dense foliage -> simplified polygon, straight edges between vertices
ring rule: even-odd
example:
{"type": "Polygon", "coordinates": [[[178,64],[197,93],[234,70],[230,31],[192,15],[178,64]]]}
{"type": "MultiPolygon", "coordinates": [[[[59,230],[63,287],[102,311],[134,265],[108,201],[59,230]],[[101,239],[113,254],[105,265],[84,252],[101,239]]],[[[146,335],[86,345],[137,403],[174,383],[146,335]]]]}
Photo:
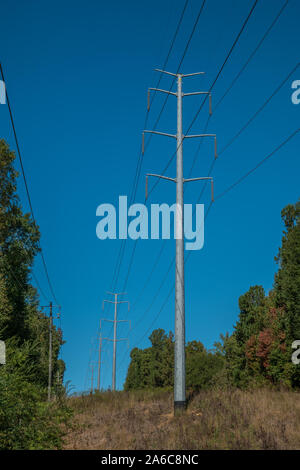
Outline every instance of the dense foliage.
{"type": "MultiPolygon", "coordinates": [[[[161,329],[157,329],[152,332],[150,339],[152,347],[142,350],[135,348],[131,351],[131,362],[128,371],[124,388],[127,390],[159,387],[164,388],[172,387],[174,380],[173,374],[174,362],[174,341],[173,334],[166,335],[165,331],[161,329]]],[[[221,354],[216,354],[206,351],[202,343],[197,341],[192,341],[186,345],[186,375],[187,387],[196,390],[208,386],[211,382],[216,373],[222,369],[224,360],[221,354]]]]}
{"type": "MultiPolygon", "coordinates": [[[[216,343],[214,352],[208,352],[199,341],[192,341],[186,345],[186,379],[187,387],[194,389],[204,388],[212,384],[228,384],[240,387],[269,384],[300,387],[300,366],[294,365],[291,360],[293,340],[300,340],[300,202],[284,208],[281,215],[285,227],[279,252],[276,258],[279,268],[275,276],[274,287],[267,296],[262,286],[253,286],[239,298],[239,317],[232,334],[221,335],[221,342],[216,343]]],[[[136,348],[131,351],[131,360],[125,384],[125,390],[173,386],[174,347],[172,333],[167,336],[163,330],[155,330],[150,337],[152,347],[142,350],[136,348]]]]}
{"type": "Polygon", "coordinates": [[[225,354],[227,372],[230,380],[234,385],[243,386],[252,383],[263,383],[280,384],[292,387],[300,387],[300,367],[292,363],[291,358],[293,340],[300,340],[300,201],[293,205],[289,205],[283,209],[281,213],[285,228],[282,239],[282,243],[278,255],[275,259],[280,266],[275,276],[274,288],[267,296],[262,286],[253,286],[239,300],[240,314],[232,335],[223,336],[219,349],[225,354]]]}
{"type": "MultiPolygon", "coordinates": [[[[0,140],[0,339],[5,341],[7,349],[7,364],[0,366],[0,449],[10,449],[58,447],[60,433],[58,424],[62,410],[61,406],[46,403],[46,391],[48,380],[49,319],[39,306],[39,301],[36,289],[31,284],[31,272],[34,260],[39,251],[39,230],[29,214],[23,213],[17,193],[17,173],[14,167],[15,156],[4,140],[0,140]]],[[[53,393],[63,394],[62,380],[64,371],[64,362],[58,359],[59,350],[63,342],[61,331],[52,326],[53,344],[53,393]]]]}

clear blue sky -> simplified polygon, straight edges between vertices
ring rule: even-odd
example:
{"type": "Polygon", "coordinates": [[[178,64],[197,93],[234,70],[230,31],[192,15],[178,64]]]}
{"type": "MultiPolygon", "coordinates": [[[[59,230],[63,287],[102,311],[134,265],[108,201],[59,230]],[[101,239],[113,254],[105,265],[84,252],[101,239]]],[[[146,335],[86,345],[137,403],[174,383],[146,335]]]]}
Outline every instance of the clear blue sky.
{"type": "MultiPolygon", "coordinates": [[[[96,207],[103,202],[115,203],[119,195],[130,195],[141,139],[146,107],[146,89],[156,85],[157,76],[152,69],[163,64],[183,6],[183,0],[143,1],[28,1],[5,2],[1,7],[1,56],[35,213],[42,235],[41,242],[57,297],[62,306],[62,322],[66,344],[62,350],[67,366],[66,377],[79,392],[87,387],[90,379],[87,369],[100,317],[112,318],[112,309],[101,312],[102,300],[107,297],[119,248],[119,241],[101,241],[96,238],[96,207]]],[[[238,314],[238,297],[252,285],[261,283],[267,291],[271,288],[276,267],[274,259],[281,241],[282,226],[279,212],[286,204],[295,202],[299,196],[299,150],[300,134],[240,185],[214,205],[206,221],[204,249],[192,253],[186,267],[186,338],[201,340],[209,349],[222,332],[231,331],[238,314]]],[[[299,61],[299,0],[291,0],[280,19],[246,70],[211,119],[209,131],[218,135],[219,149],[223,147],[273,91],[299,61]]],[[[291,82],[300,78],[299,68],[263,112],[219,159],[214,167],[215,193],[219,193],[269,153],[299,126],[300,107],[291,103],[291,82]]],[[[253,2],[249,0],[208,0],[182,67],[184,73],[206,71],[203,77],[185,79],[184,91],[207,90],[223,61],[253,2]]],[[[285,0],[260,0],[248,25],[214,89],[213,102],[219,99],[278,12],[285,0]]],[[[120,319],[131,318],[133,328],[130,338],[130,348],[141,338],[157,314],[174,280],[173,269],[153,307],[145,314],[174,254],[174,241],[170,241],[151,280],[129,315],[124,306],[120,308],[120,319]]],[[[127,289],[127,298],[133,306],[161,246],[162,241],[139,241],[127,289]]],[[[144,176],[146,172],[160,173],[175,149],[175,141],[154,136],[144,158],[136,202],[144,201],[144,176]]],[[[171,72],[176,70],[201,2],[191,0],[167,67],[171,72]]],[[[213,156],[212,144],[205,141],[192,176],[206,176],[213,156]]],[[[170,98],[158,128],[162,131],[174,133],[176,124],[175,100],[170,98]]],[[[168,331],[174,329],[174,300],[173,295],[152,328],[160,327],[168,331]]],[[[174,186],[162,181],[153,194],[152,202],[174,202],[174,186]]],[[[111,344],[106,344],[103,352],[102,387],[111,385],[111,344]]],[[[0,105],[0,134],[15,148],[6,106],[0,105]]],[[[122,388],[129,360],[125,346],[120,343],[117,386],[122,388]]],[[[199,97],[189,97],[184,103],[184,130],[188,126],[201,101],[199,97]]],[[[184,173],[189,171],[198,143],[187,140],[184,145],[184,173]]],[[[122,290],[134,241],[128,240],[117,289],[122,290]]],[[[194,183],[186,190],[186,202],[196,202],[203,183],[194,183]]],[[[163,95],[156,97],[150,115],[148,129],[153,125],[164,99],[163,95]]],[[[41,261],[36,259],[35,274],[50,298],[41,261]]],[[[192,129],[193,133],[202,132],[208,109],[205,105],[192,129]]],[[[20,179],[19,191],[24,208],[28,210],[23,183],[20,179]]],[[[147,334],[138,347],[147,347],[149,342],[147,334]]],[[[202,201],[207,207],[210,195],[208,189],[202,201]]],[[[120,325],[119,336],[126,336],[126,327],[120,325]]],[[[168,88],[170,80],[167,76],[160,84],[168,88]]],[[[167,175],[174,176],[175,168],[172,164],[167,175]]],[[[110,327],[105,326],[103,335],[110,334],[110,327]]]]}

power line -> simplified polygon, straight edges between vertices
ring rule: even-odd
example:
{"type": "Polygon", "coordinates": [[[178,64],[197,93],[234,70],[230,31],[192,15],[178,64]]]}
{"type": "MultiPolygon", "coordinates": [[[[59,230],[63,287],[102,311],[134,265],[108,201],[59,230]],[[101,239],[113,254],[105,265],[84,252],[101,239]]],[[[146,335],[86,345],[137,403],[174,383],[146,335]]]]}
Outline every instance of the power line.
{"type": "MultiPolygon", "coordinates": [[[[167,64],[174,46],[180,27],[182,23],[183,19],[189,0],[186,0],[182,11],[172,41],[165,60],[162,68],[165,68],[167,64]]],[[[142,149],[140,149],[138,160],[135,177],[134,181],[133,196],[130,200],[134,200],[136,193],[141,170],[142,160],[142,149]]],[[[147,125],[148,119],[151,106],[156,96],[156,92],[154,92],[152,96],[150,106],[147,108],[144,125],[144,129],[147,125]]],[[[160,84],[163,74],[161,73],[156,84],[156,88],[158,88],[160,84]]]]}
{"type": "MultiPolygon", "coordinates": [[[[251,174],[257,170],[260,166],[277,153],[300,132],[300,127],[293,132],[281,143],[271,152],[257,163],[256,165],[239,178],[221,193],[215,197],[215,201],[219,200],[243,181],[251,174]]],[[[135,343],[134,347],[142,341],[155,323],[158,318],[165,307],[174,289],[174,283],[172,287],[168,293],[166,298],[163,303],[162,306],[149,327],[140,339],[135,343]]],[[[205,221],[212,206],[212,203],[210,203],[204,219],[205,221]]],[[[191,253],[189,253],[186,258],[185,263],[187,262],[189,258],[191,253]]],[[[124,363],[125,356],[123,356],[121,363],[124,363]]],[[[166,277],[169,272],[170,268],[169,268],[166,275],[166,277]]],[[[158,291],[155,296],[157,297],[159,292],[158,291]]],[[[174,263],[174,258],[171,262],[174,263]]],[[[159,291],[162,285],[160,285],[159,291]]],[[[152,302],[151,306],[154,304],[152,302]]]]}
{"type": "MultiPolygon", "coordinates": [[[[285,78],[263,104],[258,109],[251,117],[246,123],[221,151],[218,153],[220,157],[246,129],[263,110],[272,99],[280,90],[288,80],[292,76],[299,66],[299,62],[289,73],[285,78]]],[[[159,253],[154,263],[156,267],[165,247],[165,242],[159,253]]],[[[217,161],[215,158],[212,163],[208,172],[208,176],[210,176],[215,165],[217,161]]],[[[208,122],[210,118],[208,118],[203,132],[205,133],[208,126],[208,122]]],[[[189,172],[189,177],[190,175],[195,163],[195,157],[191,168],[189,172]]],[[[201,141],[195,155],[198,154],[202,144],[202,141],[201,141]]],[[[152,270],[148,279],[147,278],[147,283],[148,283],[153,274],[153,270],[152,270]]],[[[206,186],[206,182],[200,195],[201,198],[206,186]]],[[[131,260],[130,267],[131,268],[133,260],[131,260]]]]}
{"type": "Polygon", "coordinates": [[[34,279],[38,289],[42,295],[45,300],[48,301],[49,301],[48,297],[45,294],[36,276],[32,270],[31,274],[34,279]]]}
{"type": "MultiPolygon", "coordinates": [[[[207,0],[203,0],[191,32],[189,38],[187,42],[182,56],[179,64],[176,71],[176,74],[178,74],[182,65],[194,34],[197,26],[205,5],[206,1],[207,0]]],[[[153,127],[153,131],[154,130],[156,129],[163,111],[164,110],[166,105],[169,98],[169,94],[167,94],[164,101],[163,106],[155,123],[153,127]]],[[[176,79],[176,77],[174,77],[171,83],[171,85],[168,91],[170,92],[172,89],[176,79]]],[[[148,143],[152,140],[152,135],[151,134],[148,140],[148,143]]],[[[165,68],[166,64],[163,64],[163,69],[165,68]]],[[[146,126],[145,124],[144,128],[144,130],[146,126]]],[[[162,72],[161,75],[162,77],[162,72]]]]}
{"type": "MultiPolygon", "coordinates": [[[[213,112],[214,116],[216,111],[227,95],[232,89],[258,51],[279,19],[289,2],[289,0],[286,1],[277,14],[275,18],[267,29],[258,43],[248,57],[246,61],[241,68],[231,83],[217,103],[214,107],[213,112]]],[[[197,150],[196,150],[190,172],[191,173],[193,169],[197,159],[202,143],[201,141],[197,150]]],[[[205,133],[208,127],[210,119],[213,116],[209,115],[203,132],[205,133]]],[[[214,167],[215,162],[214,160],[213,165],[214,167]]]]}
{"type": "MultiPolygon", "coordinates": [[[[222,97],[217,104],[215,108],[215,110],[224,98],[227,93],[228,93],[247,66],[252,58],[267,36],[270,32],[270,31],[289,2],[287,1],[283,6],[276,18],[263,37],[263,38],[259,43],[259,44],[254,51],[250,56],[247,62],[246,62],[241,70],[225,93],[222,97]]],[[[241,178],[241,181],[249,174],[254,171],[256,170],[254,169],[253,169],[241,178]]],[[[136,244],[135,244],[133,252],[134,253],[136,248],[136,244]]],[[[161,255],[163,249],[162,248],[159,255],[161,255]]],[[[236,182],[233,186],[234,186],[240,182],[236,182]]],[[[299,131],[298,129],[293,135],[299,131]]],[[[264,108],[262,107],[259,112],[264,108]]],[[[266,157],[270,159],[270,156],[266,157]]],[[[217,197],[222,197],[222,195],[221,195],[217,197]]],[[[132,264],[132,262],[131,261],[130,268],[132,264]]],[[[254,6],[255,6],[257,2],[256,1],[254,6]]],[[[225,151],[223,148],[222,152],[225,151]]],[[[257,166],[260,166],[261,162],[260,164],[257,166]]],[[[151,278],[151,274],[150,272],[150,276],[151,278]]],[[[249,121],[248,126],[250,123],[249,121]]],[[[291,135],[290,138],[292,137],[291,135]]]]}
{"type": "Polygon", "coordinates": [[[229,86],[224,93],[215,106],[214,111],[216,110],[233,87],[244,71],[250,62],[258,51],[265,40],[266,39],[277,22],[287,6],[290,0],[286,0],[284,4],[279,11],[275,18],[254,49],[251,53],[246,61],[229,86]]]}
{"type": "MultiPolygon", "coordinates": [[[[126,239],[122,240],[114,271],[111,289],[115,290],[121,266],[124,255],[126,244],[126,239]]],[[[142,148],[140,148],[133,185],[133,189],[131,193],[130,200],[130,204],[134,200],[136,193],[140,176],[142,163],[142,148]]],[[[176,29],[169,49],[165,60],[163,66],[164,67],[167,65],[169,58],[174,46],[180,27],[182,23],[183,19],[189,0],[186,0],[176,29]]],[[[165,102],[160,112],[155,124],[157,126],[162,114],[166,104],[165,102]]],[[[147,108],[144,125],[144,129],[147,124],[149,116],[149,108],[147,108]]],[[[157,88],[159,85],[162,77],[161,73],[157,83],[157,88]]],[[[151,105],[155,98],[156,92],[152,97],[151,105]]]]}
{"type": "Polygon", "coordinates": [[[259,167],[269,159],[275,154],[291,140],[300,131],[300,127],[291,134],[279,145],[270,153],[256,164],[253,168],[248,171],[243,175],[236,181],[233,183],[221,193],[220,194],[216,196],[215,200],[217,200],[221,198],[239,184],[251,174],[256,171],[259,167]]]}
{"type": "MultiPolygon", "coordinates": [[[[204,0],[201,6],[199,11],[191,33],[185,48],[183,55],[177,68],[176,74],[178,74],[182,65],[184,59],[191,41],[197,26],[199,20],[205,6],[206,0],[204,0]]],[[[127,289],[126,288],[133,261],[138,240],[136,240],[131,256],[130,263],[129,261],[129,266],[125,280],[123,290],[127,289]]],[[[169,96],[169,92],[164,101],[163,106],[157,120],[154,125],[153,130],[157,128],[158,123],[162,113],[167,103],[169,96]]],[[[175,81],[176,77],[174,77],[171,83],[171,85],[168,91],[171,92],[175,81]]],[[[164,169],[162,173],[163,175],[169,166],[169,163],[164,169]]],[[[152,137],[151,133],[148,143],[148,145],[152,137]]],[[[172,160],[177,151],[172,155],[171,160],[172,160]]],[[[155,186],[159,183],[158,179],[154,186],[155,186]]],[[[154,188],[153,187],[149,194],[151,193],[154,188]]],[[[165,63],[163,67],[164,69],[166,64],[165,63]]],[[[146,122],[144,127],[146,127],[146,122]]],[[[182,145],[180,143],[179,147],[182,145]]],[[[155,87],[158,88],[158,85],[155,87]]],[[[156,95],[156,89],[155,92],[156,95]]]]}
{"type": "MultiPolygon", "coordinates": [[[[122,241],[113,275],[113,280],[111,285],[111,289],[115,290],[121,267],[125,251],[126,243],[126,239],[122,241]]],[[[178,71],[181,66],[188,50],[190,44],[198,23],[206,2],[206,0],[203,0],[193,27],[186,45],[178,67],[178,71]]],[[[163,65],[163,69],[167,64],[170,56],[184,16],[188,4],[188,0],[185,3],[175,32],[166,58],[163,65]]],[[[142,147],[140,149],[133,186],[133,190],[131,194],[130,201],[132,201],[135,197],[137,189],[141,171],[142,161],[142,147]]],[[[157,126],[167,103],[168,95],[167,96],[160,112],[157,118],[155,123],[154,128],[157,126]]],[[[144,128],[146,127],[148,121],[149,113],[150,108],[148,106],[145,119],[144,128]]],[[[161,73],[156,86],[158,88],[162,77],[162,73],[161,73]]],[[[152,97],[151,105],[156,95],[156,92],[152,97]]],[[[131,264],[132,264],[134,254],[131,258],[131,264]]],[[[171,91],[174,82],[174,80],[170,88],[171,91]]],[[[149,138],[147,148],[150,142],[151,138],[149,138]]],[[[127,279],[124,283],[127,284],[127,279]]]]}
{"type": "MultiPolygon", "coordinates": [[[[115,291],[117,284],[119,275],[122,263],[124,256],[126,245],[126,239],[121,241],[121,246],[119,250],[113,275],[113,278],[110,289],[115,291]]],[[[170,47],[168,51],[167,56],[164,62],[163,66],[164,68],[167,64],[175,43],[189,0],[186,0],[182,11],[173,37],[171,43],[170,47]]],[[[137,189],[140,176],[142,163],[142,148],[140,148],[132,192],[131,191],[130,205],[135,198],[137,189]]],[[[166,100],[163,106],[156,121],[155,125],[157,125],[160,119],[166,104],[166,100]]],[[[144,125],[145,128],[148,121],[150,108],[148,106],[147,108],[144,125]]],[[[158,87],[160,83],[162,76],[162,72],[158,78],[157,87],[158,87]]],[[[200,9],[200,15],[206,1],[206,0],[204,0],[200,9]]],[[[152,97],[151,104],[152,104],[155,98],[156,92],[152,97]]],[[[183,59],[188,49],[188,46],[185,49],[183,59]]],[[[196,25],[200,16],[199,14],[196,21],[196,25]]],[[[191,35],[188,44],[189,44],[192,36],[191,35]]]]}
{"type": "Polygon", "coordinates": [[[249,119],[241,128],[237,133],[222,149],[219,154],[221,156],[246,129],[254,120],[268,104],[272,99],[280,90],[297,69],[299,67],[300,63],[297,63],[296,65],[289,73],[268,98],[249,119]]]}
{"type": "MultiPolygon", "coordinates": [[[[162,305],[162,306],[148,328],[139,340],[135,343],[134,342],[134,347],[135,347],[144,339],[147,334],[151,329],[159,317],[166,305],[170,297],[173,292],[175,287],[175,283],[173,283],[171,289],[169,290],[167,295],[162,305]]],[[[157,298],[167,278],[171,268],[174,264],[175,260],[175,256],[174,256],[163,279],[163,280],[158,289],[155,295],[154,301],[156,298],[157,298]]],[[[152,300],[144,315],[140,318],[144,319],[145,315],[150,311],[154,303],[155,302],[152,300]]],[[[212,206],[212,202],[211,201],[205,215],[204,220],[205,221],[210,211],[212,206]]],[[[190,251],[186,258],[185,262],[185,264],[188,259],[191,253],[190,251]]],[[[120,365],[124,362],[125,358],[125,353],[120,364],[120,365]]],[[[135,328],[139,323],[140,322],[135,322],[135,328]]],[[[134,329],[133,327],[131,331],[134,329]]]]}
{"type": "MultiPolygon", "coordinates": [[[[274,155],[292,139],[300,130],[300,128],[298,128],[270,153],[256,164],[256,165],[237,180],[233,183],[221,193],[215,197],[215,201],[223,197],[235,187],[239,184],[251,174],[256,171],[259,167],[274,155]]],[[[135,325],[136,327],[140,322],[142,318],[143,320],[151,309],[163,286],[167,278],[171,268],[174,263],[175,258],[173,258],[163,279],[163,280],[149,306],[146,310],[144,314],[140,317],[140,321],[137,321],[135,325]]],[[[151,323],[149,327],[140,339],[135,343],[134,348],[142,341],[153,326],[165,307],[174,289],[175,284],[173,284],[163,304],[158,313],[155,317],[151,323]]],[[[204,221],[206,219],[210,210],[212,206],[211,202],[207,210],[204,221]]],[[[201,198],[201,194],[203,194],[204,188],[203,188],[197,202],[198,203],[201,198]]],[[[189,253],[186,258],[185,263],[187,262],[189,258],[191,253],[189,253]]],[[[124,354],[120,365],[124,362],[125,358],[124,354]]]]}
{"type": "MultiPolygon", "coordinates": [[[[258,110],[254,114],[234,137],[222,150],[219,155],[225,151],[233,142],[248,126],[258,115],[266,106],[270,101],[278,92],[283,86],[294,72],[295,72],[299,65],[299,62],[291,71],[285,79],[280,84],[271,95],[258,110]]],[[[262,161],[251,170],[244,175],[236,182],[228,188],[225,192],[218,196],[219,199],[221,197],[226,193],[232,189],[260,166],[265,161],[273,155],[293,137],[299,130],[298,129],[283,143],[262,161]]],[[[282,13],[288,2],[286,2],[271,25],[254,51],[250,56],[245,65],[243,66],[242,71],[243,71],[253,57],[255,53],[261,45],[268,34],[282,13]]],[[[155,261],[155,266],[157,265],[160,257],[164,248],[163,246],[159,253],[158,257],[155,261]]],[[[216,160],[214,160],[211,166],[208,174],[210,175],[213,168],[215,164],[216,160]]],[[[208,118],[205,129],[207,129],[210,117],[208,118]]],[[[231,84],[227,91],[228,91],[232,88],[233,84],[231,84]]],[[[256,2],[253,6],[251,11],[253,11],[253,7],[256,7],[256,2]]],[[[246,26],[244,22],[242,29],[246,26]]],[[[153,273],[151,270],[150,278],[153,273]]],[[[213,86],[216,82],[216,79],[213,83],[213,86]]],[[[227,57],[224,63],[226,63],[228,56],[227,57]]],[[[221,75],[218,73],[217,77],[221,75]]],[[[240,76],[241,72],[237,75],[240,76]]],[[[220,104],[221,100],[217,103],[220,104]]],[[[203,188],[202,191],[203,192],[205,188],[203,188]]],[[[249,14],[247,18],[249,19],[249,14]]],[[[233,49],[231,47],[231,52],[233,49]]],[[[201,146],[201,142],[199,146],[201,146]]]]}
{"type": "MultiPolygon", "coordinates": [[[[231,47],[212,84],[209,90],[211,92],[214,87],[224,68],[231,55],[241,36],[257,4],[257,0],[256,0],[243,23],[241,28],[234,41],[231,47]]],[[[125,290],[127,285],[128,280],[132,266],[138,240],[138,238],[135,242],[130,261],[124,285],[123,290],[125,290]]],[[[206,95],[203,101],[193,119],[186,133],[188,133],[200,112],[204,105],[208,95],[206,95]]],[[[172,155],[167,164],[163,169],[162,174],[164,175],[171,163],[178,149],[172,154],[172,155]]],[[[159,178],[154,184],[152,188],[149,192],[148,198],[159,183],[159,178]]],[[[210,175],[216,161],[214,160],[210,169],[209,174],[210,175]]],[[[204,132],[206,131],[209,122],[210,116],[209,116],[206,124],[204,132]]],[[[194,165],[194,161],[190,172],[190,175],[194,165]]],[[[160,251],[159,257],[160,259],[161,253],[160,251]]],[[[178,145],[181,146],[182,142],[178,145]]],[[[200,147],[202,142],[201,142],[199,146],[200,147]]],[[[167,99],[169,96],[167,94],[167,99]]]]}
{"type": "MultiPolygon", "coordinates": [[[[210,92],[212,91],[220,76],[223,70],[240,38],[245,28],[253,13],[256,6],[257,6],[258,0],[255,0],[250,10],[248,15],[245,20],[238,34],[221,67],[211,86],[209,90],[210,92]]],[[[195,115],[191,123],[186,132],[186,134],[189,132],[197,118],[207,99],[208,94],[206,95],[201,105],[195,115]]]]}
{"type": "MultiPolygon", "coordinates": [[[[243,24],[230,49],[223,63],[209,89],[209,93],[212,91],[222,72],[231,55],[241,36],[249,20],[252,15],[257,4],[258,0],[255,0],[254,4],[253,4],[251,9],[243,23],[243,24]]],[[[206,95],[202,102],[202,103],[193,118],[185,134],[188,134],[197,118],[205,103],[207,99],[208,95],[206,95]]],[[[176,154],[177,150],[171,156],[167,164],[163,170],[162,174],[164,174],[169,167],[173,159],[176,154]]],[[[158,184],[159,180],[157,180],[154,184],[152,188],[149,192],[149,196],[153,191],[158,184]]]]}
{"type": "MultiPolygon", "coordinates": [[[[44,292],[36,276],[33,271],[30,271],[30,275],[34,278],[36,285],[36,289],[41,292],[40,293],[48,303],[49,300],[45,293],[44,292]]],[[[16,282],[23,291],[24,286],[22,286],[12,268],[11,265],[7,264],[6,266],[7,266],[16,282]]],[[[28,257],[28,261],[29,259],[29,254],[25,247],[23,247],[25,252],[28,257]]],[[[6,255],[5,254],[2,248],[0,247],[1,254],[4,255],[6,255]]]]}
{"type": "MultiPolygon", "coordinates": [[[[175,73],[179,73],[179,71],[185,58],[187,52],[194,34],[197,26],[205,5],[206,1],[207,0],[203,0],[191,32],[189,38],[187,42],[182,56],[179,64],[177,68],[177,72],[175,73]]],[[[163,112],[166,106],[169,96],[169,94],[167,94],[160,112],[157,119],[156,120],[153,129],[155,130],[157,127],[163,112]]],[[[119,274],[122,261],[124,254],[126,243],[126,239],[125,239],[123,244],[124,248],[123,249],[122,258],[119,264],[118,272],[117,279],[119,274]]],[[[175,77],[172,81],[169,91],[171,91],[172,88],[175,81],[175,77]]],[[[151,135],[148,141],[148,146],[152,138],[151,135]]],[[[138,179],[140,177],[141,167],[142,166],[140,166],[138,179]]],[[[136,193],[137,188],[137,184],[136,187],[134,194],[134,198],[136,193]]],[[[165,66],[167,62],[166,61],[163,67],[165,67],[165,66]]],[[[127,281],[125,283],[125,288],[126,290],[126,285],[127,281]]],[[[146,126],[146,122],[144,127],[145,128],[146,126]]],[[[116,282],[115,285],[116,287],[116,282]]]]}
{"type": "MultiPolygon", "coordinates": [[[[185,74],[179,73],[175,74],[165,71],[164,73],[177,76],[177,92],[172,94],[176,96],[177,104],[177,130],[176,135],[168,134],[151,130],[143,130],[143,137],[145,132],[149,132],[175,138],[177,147],[176,170],[176,179],[155,174],[147,174],[146,179],[149,176],[166,179],[176,184],[176,220],[175,224],[176,230],[176,244],[175,255],[176,259],[175,268],[175,325],[174,334],[175,338],[174,349],[174,413],[176,414],[186,407],[186,383],[185,360],[185,287],[184,264],[184,238],[183,234],[184,228],[184,220],[183,216],[184,208],[184,193],[183,188],[185,183],[210,179],[213,185],[213,179],[209,177],[200,177],[188,179],[184,178],[183,169],[183,150],[182,143],[184,136],[182,132],[182,106],[183,98],[190,95],[206,94],[208,92],[198,91],[191,93],[182,93],[182,82],[185,77],[202,74],[204,72],[198,72],[190,74],[185,74]]],[[[196,138],[214,137],[215,143],[215,158],[216,156],[216,134],[200,134],[187,137],[196,138]]],[[[164,90],[158,90],[158,91],[169,94],[169,92],[164,90]]]]}
{"type": "MultiPolygon", "coordinates": [[[[204,8],[206,1],[207,0],[203,0],[186,45],[178,67],[177,72],[179,71],[187,52],[196,29],[198,23],[204,8]]],[[[125,251],[126,243],[126,239],[122,241],[113,278],[112,289],[115,290],[121,267],[125,251]]],[[[179,21],[173,40],[171,45],[171,49],[172,49],[180,26],[182,21],[187,4],[186,2],[179,21]]],[[[137,182],[133,193],[133,197],[129,198],[131,202],[136,194],[138,182],[140,176],[142,160],[142,150],[141,148],[140,157],[140,165],[138,173],[137,182]]],[[[154,129],[157,127],[163,111],[165,108],[169,95],[167,95],[162,108],[156,120],[154,125],[154,129]]],[[[146,127],[149,112],[149,108],[148,106],[144,128],[146,127]]],[[[135,243],[134,251],[131,256],[130,266],[132,264],[136,245],[135,243]]],[[[127,289],[126,288],[127,282],[129,276],[127,276],[125,281],[123,290],[127,289]]],[[[163,68],[167,64],[170,53],[170,50],[166,60],[164,63],[163,68]]],[[[172,89],[175,79],[172,82],[169,92],[172,89]]],[[[158,83],[159,85],[162,75],[161,73],[158,83]]],[[[149,145],[151,139],[151,135],[147,145],[149,145]]]]}
{"type": "MultiPolygon", "coordinates": [[[[219,153],[219,158],[234,142],[248,127],[257,117],[264,109],[269,103],[276,95],[298,68],[300,64],[299,62],[288,74],[284,79],[275,89],[272,93],[267,99],[257,110],[240,129],[232,138],[221,150],[219,153]]],[[[200,143],[194,157],[191,170],[194,166],[197,157],[201,147],[202,141],[200,143]]],[[[210,175],[216,163],[216,160],[214,160],[211,166],[208,174],[210,175]]],[[[205,133],[207,129],[210,117],[209,117],[206,123],[204,131],[205,133]]]]}
{"type": "MultiPolygon", "coordinates": [[[[41,287],[39,282],[36,276],[33,271],[29,272],[34,279],[37,286],[37,290],[39,290],[42,296],[50,305],[51,303],[41,287]]],[[[5,265],[7,266],[9,270],[17,285],[20,287],[21,291],[24,289],[24,285],[22,285],[14,271],[10,265],[10,264],[5,265]]],[[[62,343],[59,352],[59,356],[61,360],[63,360],[62,349],[63,346],[62,343]]],[[[61,332],[62,332],[62,328],[61,315],[59,315],[59,327],[61,332]]],[[[3,251],[0,247],[1,253],[3,256],[3,251]]],[[[25,251],[26,253],[26,248],[25,251]]]]}
{"type": "MultiPolygon", "coordinates": [[[[35,225],[37,225],[36,222],[33,210],[30,194],[26,177],[21,153],[16,131],[13,115],[7,91],[7,85],[5,88],[6,100],[8,107],[11,122],[18,155],[25,187],[26,192],[32,218],[35,225]]],[[[40,243],[39,241],[40,250],[42,261],[46,276],[49,287],[52,294],[53,298],[57,304],[59,303],[56,298],[49,275],[44,256],[40,243]]],[[[0,71],[3,82],[6,83],[5,80],[3,69],[1,62],[0,63],[0,71]]]]}

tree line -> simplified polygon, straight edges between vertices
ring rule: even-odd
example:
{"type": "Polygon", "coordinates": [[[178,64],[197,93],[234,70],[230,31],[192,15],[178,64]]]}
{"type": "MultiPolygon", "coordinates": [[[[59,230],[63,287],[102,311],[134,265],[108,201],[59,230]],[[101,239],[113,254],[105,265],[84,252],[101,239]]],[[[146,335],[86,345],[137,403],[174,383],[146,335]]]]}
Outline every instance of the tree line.
{"type": "MultiPolygon", "coordinates": [[[[285,207],[281,213],[284,228],[281,246],[275,259],[278,265],[272,289],[267,295],[261,285],[251,286],[249,291],[239,297],[239,316],[231,334],[220,335],[220,341],[216,342],[212,351],[206,350],[200,341],[192,341],[186,344],[186,387],[194,390],[218,384],[241,387],[273,385],[294,388],[300,388],[300,365],[292,364],[292,342],[300,338],[300,202],[285,207]]],[[[144,349],[133,348],[130,355],[131,359],[124,387],[126,390],[135,389],[173,386],[174,350],[174,339],[172,333],[166,334],[164,330],[156,329],[150,336],[151,347],[144,349]]]]}
{"type": "MultiPolygon", "coordinates": [[[[5,341],[7,354],[6,365],[0,365],[0,449],[48,448],[60,446],[61,433],[59,424],[69,414],[58,399],[53,403],[47,404],[48,367],[49,357],[49,319],[41,308],[37,290],[32,284],[32,272],[34,260],[40,250],[40,232],[31,215],[23,211],[17,192],[17,183],[18,173],[15,168],[15,155],[4,140],[0,138],[0,340],[5,341]]],[[[59,352],[63,343],[62,332],[53,325],[52,330],[52,373],[53,393],[58,397],[64,395],[63,378],[65,367],[64,361],[59,358],[59,352]]]]}

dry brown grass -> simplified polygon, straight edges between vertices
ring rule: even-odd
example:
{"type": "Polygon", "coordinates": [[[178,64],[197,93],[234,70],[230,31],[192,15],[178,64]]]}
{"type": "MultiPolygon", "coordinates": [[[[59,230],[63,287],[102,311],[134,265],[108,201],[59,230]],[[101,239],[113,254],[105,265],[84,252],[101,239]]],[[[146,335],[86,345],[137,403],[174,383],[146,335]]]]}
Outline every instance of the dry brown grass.
{"type": "Polygon", "coordinates": [[[201,392],[191,399],[185,415],[174,418],[172,411],[172,393],[163,391],[119,392],[113,393],[107,392],[92,396],[75,397],[70,399],[70,404],[75,411],[74,423],[65,440],[65,449],[89,449],[124,450],[128,449],[163,450],[183,449],[187,450],[216,449],[300,449],[300,394],[295,392],[263,390],[248,391],[232,390],[210,390],[201,392]]]}

